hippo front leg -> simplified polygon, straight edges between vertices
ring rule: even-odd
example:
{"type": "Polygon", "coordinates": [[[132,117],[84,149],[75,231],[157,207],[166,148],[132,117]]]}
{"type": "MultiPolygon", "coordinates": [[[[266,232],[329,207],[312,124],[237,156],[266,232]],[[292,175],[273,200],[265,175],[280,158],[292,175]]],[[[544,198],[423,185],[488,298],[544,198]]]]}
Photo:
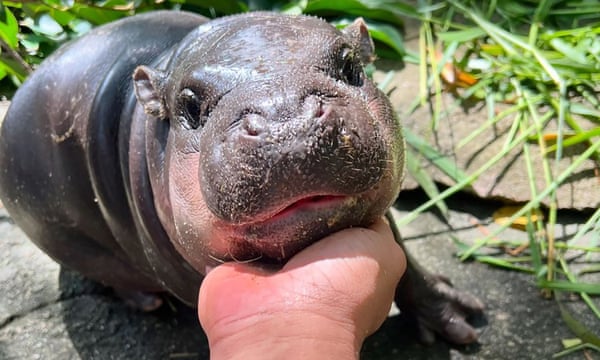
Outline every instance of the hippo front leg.
{"type": "MultiPolygon", "coordinates": [[[[466,344],[476,342],[478,337],[476,330],[466,320],[471,317],[483,315],[484,304],[471,294],[454,288],[449,279],[444,276],[430,273],[418,264],[405,250],[407,258],[407,269],[396,289],[395,302],[402,312],[415,318],[418,327],[421,341],[428,343],[433,343],[436,333],[452,343],[459,344],[466,344]]],[[[394,220],[394,211],[392,208],[386,215],[390,223],[397,241],[401,239],[399,231],[394,220]]],[[[401,241],[397,242],[405,249],[401,241]]]]}

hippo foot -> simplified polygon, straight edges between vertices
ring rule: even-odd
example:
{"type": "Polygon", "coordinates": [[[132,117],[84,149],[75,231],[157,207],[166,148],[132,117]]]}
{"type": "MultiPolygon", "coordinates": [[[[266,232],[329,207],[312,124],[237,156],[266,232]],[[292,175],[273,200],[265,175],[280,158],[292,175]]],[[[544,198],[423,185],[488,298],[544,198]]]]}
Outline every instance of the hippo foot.
{"type": "Polygon", "coordinates": [[[412,299],[406,300],[400,289],[396,296],[401,308],[415,318],[418,327],[420,340],[428,345],[435,341],[435,334],[439,335],[448,341],[455,344],[468,344],[476,342],[478,338],[478,331],[467,321],[477,318],[483,318],[484,304],[472,294],[455,289],[447,278],[440,275],[427,274],[423,279],[423,283],[412,288],[412,299]]]}
{"type": "Polygon", "coordinates": [[[150,312],[156,310],[163,305],[163,299],[159,295],[155,293],[150,293],[138,291],[125,290],[119,289],[114,289],[116,295],[124,301],[126,305],[141,311],[146,312],[150,312]]]}

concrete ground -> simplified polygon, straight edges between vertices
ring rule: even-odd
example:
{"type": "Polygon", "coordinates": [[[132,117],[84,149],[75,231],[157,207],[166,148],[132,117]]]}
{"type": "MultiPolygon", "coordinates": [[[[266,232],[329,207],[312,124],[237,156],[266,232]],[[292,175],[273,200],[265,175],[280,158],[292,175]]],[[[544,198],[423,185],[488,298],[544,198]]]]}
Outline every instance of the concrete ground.
{"type": "MultiPolygon", "coordinates": [[[[127,307],[107,289],[59,266],[30,243],[2,208],[0,212],[0,296],[0,359],[208,359],[209,354],[205,336],[198,324],[195,312],[172,299],[164,307],[153,313],[142,313],[127,307]]],[[[480,344],[474,346],[453,347],[440,340],[430,346],[419,345],[414,329],[402,315],[391,316],[377,333],[368,339],[363,349],[362,359],[546,359],[561,350],[561,340],[574,337],[561,318],[555,301],[542,298],[531,276],[511,271],[500,270],[478,263],[460,263],[454,256],[456,249],[451,240],[451,235],[468,241],[481,236],[481,225],[489,225],[491,213],[498,205],[466,196],[450,201],[451,213],[449,226],[432,213],[426,213],[401,231],[412,254],[429,269],[449,276],[457,287],[467,290],[480,297],[486,304],[486,323],[481,326],[480,344]]],[[[570,298],[569,308],[598,333],[600,325],[576,298],[570,298]]],[[[404,214],[424,200],[417,192],[402,193],[398,206],[404,214]]],[[[578,352],[565,359],[589,359],[600,354],[578,352]]],[[[580,219],[575,215],[561,227],[574,229],[580,219]]],[[[515,231],[507,236],[523,236],[515,231]]]]}

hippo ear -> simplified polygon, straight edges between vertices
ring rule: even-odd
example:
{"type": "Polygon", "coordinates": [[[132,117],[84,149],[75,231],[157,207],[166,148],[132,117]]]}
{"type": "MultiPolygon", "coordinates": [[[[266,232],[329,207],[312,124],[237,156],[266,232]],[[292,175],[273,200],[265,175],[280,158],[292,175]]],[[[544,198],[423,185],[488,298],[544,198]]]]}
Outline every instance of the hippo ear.
{"type": "Polygon", "coordinates": [[[351,40],[354,46],[360,50],[360,56],[362,64],[367,64],[372,62],[375,60],[374,49],[374,45],[372,40],[369,34],[368,29],[366,24],[362,18],[358,18],[351,24],[343,29],[343,33],[347,35],[351,40]]]}
{"type": "Polygon", "coordinates": [[[150,115],[163,119],[166,119],[166,108],[163,93],[164,95],[165,80],[166,76],[163,72],[144,66],[138,66],[135,70],[133,74],[135,93],[138,100],[143,107],[145,112],[150,115]]]}

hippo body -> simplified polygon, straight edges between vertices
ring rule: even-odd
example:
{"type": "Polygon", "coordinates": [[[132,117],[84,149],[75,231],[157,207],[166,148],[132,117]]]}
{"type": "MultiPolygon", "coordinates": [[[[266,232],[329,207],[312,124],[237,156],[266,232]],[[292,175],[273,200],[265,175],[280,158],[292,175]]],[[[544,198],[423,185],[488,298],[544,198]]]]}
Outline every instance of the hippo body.
{"type": "Polygon", "coordinates": [[[169,49],[206,20],[193,15],[179,13],[177,17],[155,15],[134,17],[131,21],[114,23],[95,30],[83,38],[61,48],[44,62],[23,85],[14,97],[3,124],[0,143],[0,164],[5,171],[0,178],[0,189],[2,201],[16,222],[39,247],[59,262],[103,283],[120,288],[153,291],[164,287],[189,302],[196,296],[186,281],[200,282],[201,276],[186,264],[174,248],[158,221],[148,177],[147,162],[140,152],[145,150],[144,119],[135,115],[135,99],[131,75],[137,65],[160,60],[169,49]]]}
{"type": "MultiPolygon", "coordinates": [[[[206,271],[224,261],[257,261],[280,264],[321,237],[351,226],[367,226],[386,213],[399,192],[403,169],[403,143],[400,126],[389,101],[364,74],[362,67],[372,60],[373,44],[361,19],[340,32],[318,18],[262,13],[239,15],[209,21],[201,16],[180,12],[155,12],[121,20],[98,28],[58,50],[37,69],[15,95],[0,132],[0,197],[16,222],[40,248],[59,262],[118,290],[144,292],[168,291],[190,305],[196,305],[198,287],[206,271]]],[[[432,311],[416,311],[418,318],[428,317],[427,326],[458,342],[471,342],[475,333],[448,335],[444,329],[464,315],[472,299],[449,288],[439,292],[439,279],[413,267],[408,273],[416,281],[403,279],[398,294],[430,298],[430,308],[441,304],[456,311],[431,315],[432,311]]],[[[413,307],[416,301],[400,301],[413,307]]]]}

